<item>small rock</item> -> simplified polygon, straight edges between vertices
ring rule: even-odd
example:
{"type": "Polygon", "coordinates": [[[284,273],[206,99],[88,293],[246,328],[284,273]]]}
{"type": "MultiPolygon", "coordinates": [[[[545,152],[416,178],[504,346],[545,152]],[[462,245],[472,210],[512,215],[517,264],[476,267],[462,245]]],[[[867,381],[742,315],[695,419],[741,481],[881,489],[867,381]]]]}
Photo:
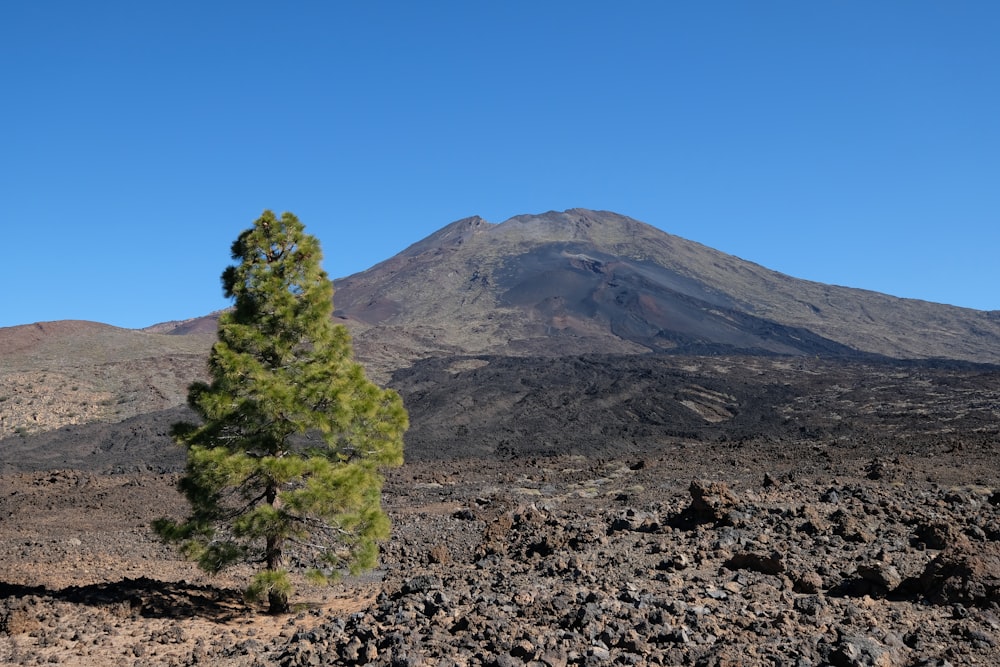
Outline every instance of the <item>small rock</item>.
{"type": "Polygon", "coordinates": [[[854,636],[843,636],[830,656],[830,663],[836,667],[893,667],[900,664],[898,657],[888,648],[876,641],[868,637],[854,636]]]}
{"type": "Polygon", "coordinates": [[[887,563],[878,562],[859,566],[857,571],[859,576],[863,579],[873,584],[876,588],[876,592],[883,594],[894,590],[899,586],[902,581],[902,577],[894,566],[887,563]]]}
{"type": "Polygon", "coordinates": [[[742,552],[734,555],[724,563],[724,567],[733,570],[745,569],[771,575],[776,575],[785,571],[785,566],[783,557],[780,552],[774,551],[767,555],[751,552],[742,552]]]}
{"type": "Polygon", "coordinates": [[[814,571],[808,571],[792,577],[793,583],[793,587],[796,592],[810,594],[819,592],[823,587],[823,580],[821,576],[814,571]]]}

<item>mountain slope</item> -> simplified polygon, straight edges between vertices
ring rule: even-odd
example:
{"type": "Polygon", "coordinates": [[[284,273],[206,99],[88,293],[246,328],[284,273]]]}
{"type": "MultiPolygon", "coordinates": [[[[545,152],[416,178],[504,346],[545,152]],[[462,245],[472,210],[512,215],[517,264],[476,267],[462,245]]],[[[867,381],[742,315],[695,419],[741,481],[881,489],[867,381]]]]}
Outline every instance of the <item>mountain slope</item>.
{"type": "Polygon", "coordinates": [[[939,357],[994,363],[1000,361],[1000,315],[800,280],[680,238],[616,213],[573,209],[565,212],[518,216],[496,225],[477,217],[457,221],[367,271],[337,281],[336,312],[353,326],[359,349],[386,366],[398,366],[413,358],[449,353],[547,354],[666,351],[740,351],[841,356],[859,353],[901,358],[939,357]]]}
{"type": "MultiPolygon", "coordinates": [[[[995,470],[996,444],[1000,431],[1000,367],[941,361],[847,360],[809,357],[725,356],[700,357],[646,354],[530,357],[492,356],[425,359],[395,373],[389,383],[403,395],[412,423],[406,437],[407,462],[458,459],[488,460],[566,455],[602,458],[659,456],[709,451],[746,460],[806,460],[817,466],[854,457],[924,458],[960,450],[963,463],[982,470],[995,470]]],[[[184,464],[184,451],[168,437],[171,423],[194,418],[188,407],[177,407],[145,413],[117,423],[82,424],[0,440],[0,473],[68,468],[101,472],[180,471],[184,464]]]]}
{"type": "Polygon", "coordinates": [[[0,439],[13,435],[53,429],[69,425],[96,422],[117,422],[134,416],[183,404],[187,387],[193,380],[205,378],[207,353],[215,337],[214,333],[172,336],[118,328],[93,322],[77,321],[59,321],[0,328],[0,439]]]}

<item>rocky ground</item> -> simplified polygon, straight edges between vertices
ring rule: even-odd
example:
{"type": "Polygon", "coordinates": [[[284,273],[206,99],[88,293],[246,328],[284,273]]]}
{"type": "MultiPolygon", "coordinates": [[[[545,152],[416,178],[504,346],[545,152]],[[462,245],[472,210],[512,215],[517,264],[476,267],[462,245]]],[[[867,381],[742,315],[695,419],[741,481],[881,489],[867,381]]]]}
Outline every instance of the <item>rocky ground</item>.
{"type": "Polygon", "coordinates": [[[171,422],[191,416],[177,406],[108,424],[72,425],[0,440],[0,664],[306,666],[329,664],[543,666],[592,665],[1000,665],[1000,369],[970,364],[768,357],[589,356],[555,358],[463,357],[425,360],[392,377],[412,416],[405,467],[388,472],[384,500],[395,526],[378,571],[322,590],[300,585],[295,614],[275,618],[245,603],[240,593],[247,571],[210,579],[152,538],[150,520],[186,511],[174,485],[184,457],[167,435],[171,422]]]}
{"type": "Polygon", "coordinates": [[[961,448],[872,459],[853,449],[820,463],[724,444],[686,446],[680,441],[638,458],[560,457],[414,463],[389,473],[384,500],[395,524],[378,572],[325,589],[299,587],[296,614],[274,618],[243,602],[239,592],[242,572],[210,580],[154,540],[146,525],[158,515],[184,511],[171,474],[99,474],[82,471],[11,473],[0,476],[0,663],[84,665],[535,665],[938,665],[1000,665],[1000,478],[989,457],[968,458],[961,448]]]}

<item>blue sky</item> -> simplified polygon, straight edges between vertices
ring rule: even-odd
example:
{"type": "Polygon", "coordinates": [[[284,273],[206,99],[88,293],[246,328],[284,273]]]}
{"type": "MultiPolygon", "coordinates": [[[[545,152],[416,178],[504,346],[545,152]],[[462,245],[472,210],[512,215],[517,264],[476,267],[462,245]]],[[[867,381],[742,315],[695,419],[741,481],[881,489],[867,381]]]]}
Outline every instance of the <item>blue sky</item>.
{"type": "Polygon", "coordinates": [[[580,207],[611,210],[796,277],[982,309],[1000,309],[1000,3],[908,0],[877,2],[518,2],[253,2],[14,0],[0,4],[0,121],[0,196],[4,205],[1,326],[61,319],[89,319],[130,328],[196,316],[227,306],[218,283],[232,240],[266,208],[293,211],[322,242],[328,274],[338,278],[370,267],[454,220],[477,214],[496,223],[518,214],[580,207]]]}

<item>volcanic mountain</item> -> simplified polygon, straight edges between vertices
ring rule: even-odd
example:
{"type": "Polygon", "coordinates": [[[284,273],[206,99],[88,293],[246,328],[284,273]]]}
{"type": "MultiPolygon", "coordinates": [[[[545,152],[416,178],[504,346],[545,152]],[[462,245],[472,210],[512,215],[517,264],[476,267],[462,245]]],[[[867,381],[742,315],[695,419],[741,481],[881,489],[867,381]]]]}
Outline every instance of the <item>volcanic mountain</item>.
{"type": "Polygon", "coordinates": [[[589,352],[754,353],[833,356],[879,355],[894,358],[944,358],[988,362],[1000,362],[1000,312],[983,312],[796,279],[661,231],[649,225],[615,213],[576,209],[517,217],[495,225],[477,217],[457,221],[368,270],[335,282],[337,314],[352,323],[359,350],[381,366],[398,367],[418,357],[489,352],[506,355],[562,355],[589,352]]]}
{"type": "MultiPolygon", "coordinates": [[[[455,222],[367,270],[335,281],[337,315],[350,325],[361,358],[381,371],[399,368],[418,358],[459,354],[542,355],[547,356],[597,352],[739,353],[836,356],[875,355],[899,359],[938,358],[1000,363],[1000,311],[985,312],[798,279],[684,239],[628,217],[611,212],[573,209],[563,212],[517,216],[496,225],[476,216],[455,222]]],[[[156,329],[177,334],[207,328],[203,319],[156,329]]]]}

